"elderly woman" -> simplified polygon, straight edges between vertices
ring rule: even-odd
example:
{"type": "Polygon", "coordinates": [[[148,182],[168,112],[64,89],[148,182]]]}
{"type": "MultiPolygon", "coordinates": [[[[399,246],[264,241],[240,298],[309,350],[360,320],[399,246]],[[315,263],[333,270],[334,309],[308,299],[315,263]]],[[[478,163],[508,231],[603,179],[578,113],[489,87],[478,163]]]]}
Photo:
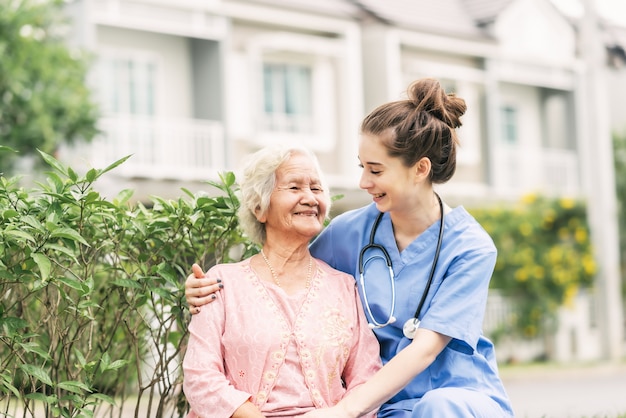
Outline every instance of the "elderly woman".
{"type": "MultiPolygon", "coordinates": [[[[317,159],[306,150],[297,148],[266,148],[253,155],[244,171],[241,189],[240,223],[247,235],[262,246],[261,253],[238,263],[216,265],[206,275],[238,291],[216,293],[216,300],[191,319],[190,338],[184,361],[184,390],[191,409],[189,417],[293,417],[318,408],[333,406],[347,393],[364,382],[380,368],[379,346],[365,319],[352,276],[333,269],[309,253],[308,244],[322,229],[330,204],[329,194],[323,183],[317,159]]],[[[194,264],[194,273],[201,274],[200,267],[194,264]]]]}

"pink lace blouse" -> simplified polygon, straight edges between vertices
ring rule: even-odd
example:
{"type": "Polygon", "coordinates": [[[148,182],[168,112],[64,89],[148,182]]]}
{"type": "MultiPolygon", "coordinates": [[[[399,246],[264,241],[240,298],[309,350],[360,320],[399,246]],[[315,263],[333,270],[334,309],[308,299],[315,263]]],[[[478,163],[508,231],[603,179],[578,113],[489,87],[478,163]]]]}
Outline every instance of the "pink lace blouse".
{"type": "Polygon", "coordinates": [[[217,265],[208,271],[207,276],[222,279],[226,289],[218,293],[215,301],[203,307],[200,313],[193,316],[189,327],[190,337],[183,364],[184,374],[183,389],[192,410],[187,417],[227,418],[247,400],[252,401],[266,417],[294,417],[312,409],[335,405],[349,390],[363,383],[381,367],[378,342],[368,326],[358,297],[354,278],[331,268],[321,260],[316,260],[310,290],[289,295],[276,285],[260,280],[251,268],[249,259],[238,263],[217,265]]]}

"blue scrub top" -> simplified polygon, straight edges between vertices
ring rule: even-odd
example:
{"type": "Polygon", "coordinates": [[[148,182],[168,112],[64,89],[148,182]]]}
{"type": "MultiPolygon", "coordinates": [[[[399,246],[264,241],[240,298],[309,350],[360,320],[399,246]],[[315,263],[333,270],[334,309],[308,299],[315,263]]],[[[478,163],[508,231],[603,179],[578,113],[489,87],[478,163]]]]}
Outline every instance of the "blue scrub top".
{"type": "MultiPolygon", "coordinates": [[[[481,334],[490,279],[496,262],[497,252],[492,240],[484,230],[462,206],[445,215],[444,234],[439,257],[432,284],[420,314],[421,327],[452,337],[451,342],[428,368],[413,379],[406,387],[387,402],[395,407],[411,409],[413,404],[428,391],[435,388],[454,387],[475,390],[491,397],[512,415],[512,408],[498,374],[493,344],[481,334]]],[[[402,252],[398,251],[389,214],[385,213],[376,231],[374,242],[383,246],[391,257],[395,279],[395,323],[374,330],[381,347],[383,365],[411,342],[401,331],[406,320],[413,317],[426,286],[435,253],[440,222],[435,222],[402,252]]],[[[379,211],[372,205],[344,213],[333,220],[311,245],[312,256],[324,260],[332,267],[355,276],[364,307],[364,290],[359,281],[359,252],[369,241],[371,230],[379,211]]],[[[365,252],[364,284],[369,307],[377,322],[386,322],[391,312],[392,290],[389,272],[379,249],[365,252]]],[[[366,306],[366,316],[372,321],[366,306]]]]}

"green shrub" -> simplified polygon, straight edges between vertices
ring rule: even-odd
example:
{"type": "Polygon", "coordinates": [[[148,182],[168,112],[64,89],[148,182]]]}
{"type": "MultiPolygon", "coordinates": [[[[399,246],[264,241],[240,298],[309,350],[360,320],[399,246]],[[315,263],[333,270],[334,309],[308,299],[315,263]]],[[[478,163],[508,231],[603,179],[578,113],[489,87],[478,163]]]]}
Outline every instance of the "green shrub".
{"type": "Polygon", "coordinates": [[[501,332],[512,332],[531,338],[552,330],[554,315],[560,306],[569,304],[582,288],[591,287],[596,271],[596,265],[592,251],[584,203],[571,199],[553,199],[529,194],[513,207],[482,209],[470,209],[472,213],[492,237],[498,249],[498,258],[490,287],[499,290],[514,303],[514,314],[511,323],[501,332]]]}
{"type": "MultiPolygon", "coordinates": [[[[148,417],[183,417],[188,409],[182,390],[181,358],[185,348],[189,315],[185,308],[183,285],[193,261],[207,268],[215,263],[237,261],[259,250],[240,233],[235,215],[239,204],[233,173],[223,174],[221,183],[209,182],[214,197],[186,192],[186,198],[171,201],[153,197],[152,207],[128,204],[132,192],[126,189],[109,202],[92,187],[101,176],[124,162],[124,158],[103,169],[93,169],[81,176],[45,153],[40,153],[53,170],[47,174],[47,182],[27,191],[18,186],[18,178],[0,178],[0,365],[0,414],[10,415],[10,408],[25,409],[24,416],[43,416],[34,404],[42,405],[46,417],[90,417],[97,413],[119,416],[125,404],[148,405],[148,417]]],[[[515,311],[510,327],[520,335],[534,337],[543,331],[558,307],[569,302],[581,287],[591,286],[596,267],[592,254],[584,206],[578,201],[529,196],[513,208],[469,209],[492,236],[500,252],[491,285],[512,299],[515,311]]]]}
{"type": "Polygon", "coordinates": [[[149,403],[148,415],[158,417],[184,416],[187,408],[182,389],[181,356],[186,343],[189,314],[185,309],[183,285],[192,263],[197,262],[206,268],[217,262],[237,261],[255,250],[238,231],[236,213],[238,203],[233,173],[223,174],[221,183],[209,182],[219,192],[217,197],[187,194],[188,198],[171,201],[154,198],[152,208],[127,203],[133,192],[123,190],[113,201],[107,201],[92,187],[98,178],[125,161],[121,159],[105,169],[91,169],[83,177],[45,153],[40,153],[54,171],[47,174],[47,182],[27,191],[19,187],[17,179],[0,177],[0,334],[0,405],[8,412],[8,399],[32,416],[42,417],[42,412],[35,413],[35,404],[43,405],[46,417],[91,417],[98,411],[114,415],[128,402],[149,403]]]}

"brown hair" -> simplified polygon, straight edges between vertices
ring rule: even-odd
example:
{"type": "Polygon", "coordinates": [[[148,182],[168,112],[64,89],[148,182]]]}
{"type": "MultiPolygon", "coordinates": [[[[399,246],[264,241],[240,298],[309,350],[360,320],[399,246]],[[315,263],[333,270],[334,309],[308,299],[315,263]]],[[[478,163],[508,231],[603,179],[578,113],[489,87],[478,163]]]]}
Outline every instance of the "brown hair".
{"type": "Polygon", "coordinates": [[[458,141],[455,129],[461,126],[460,119],[467,109],[465,101],[452,93],[447,94],[437,79],[425,78],[413,82],[407,89],[407,99],[395,101],[381,105],[366,116],[361,125],[361,133],[380,136],[388,150],[389,156],[400,158],[405,166],[410,167],[423,157],[429,158],[431,162],[430,178],[433,183],[444,183],[452,177],[456,169],[456,148],[458,141]]]}

